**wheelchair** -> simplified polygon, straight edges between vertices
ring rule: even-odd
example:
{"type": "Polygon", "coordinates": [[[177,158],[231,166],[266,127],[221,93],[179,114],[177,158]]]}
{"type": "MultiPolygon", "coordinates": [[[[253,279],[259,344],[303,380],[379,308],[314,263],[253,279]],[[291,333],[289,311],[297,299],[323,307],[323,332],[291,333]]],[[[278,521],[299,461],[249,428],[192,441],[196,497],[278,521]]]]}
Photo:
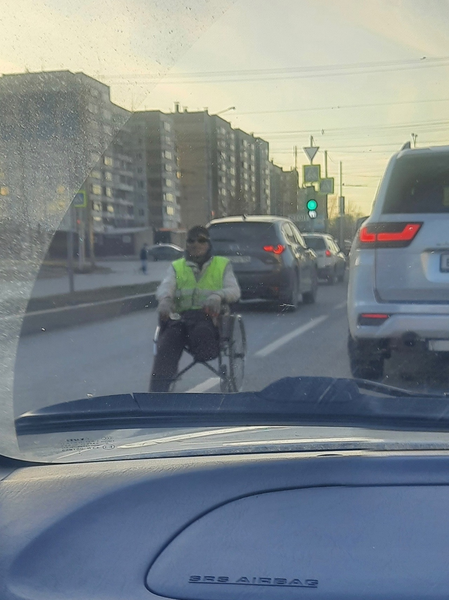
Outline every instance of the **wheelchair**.
{"type": "MultiPolygon", "coordinates": [[[[244,323],[241,315],[232,312],[227,305],[222,310],[218,318],[219,350],[218,358],[213,360],[218,360],[218,366],[213,366],[210,361],[205,362],[195,360],[189,348],[188,344],[184,347],[184,351],[191,355],[193,360],[176,375],[175,379],[171,383],[169,391],[173,391],[175,385],[185,373],[192,369],[195,365],[199,364],[205,367],[220,378],[220,391],[226,393],[235,393],[242,390],[244,380],[247,345],[244,323]]],[[[153,352],[156,356],[158,339],[161,332],[161,323],[156,328],[153,340],[153,352]]]]}

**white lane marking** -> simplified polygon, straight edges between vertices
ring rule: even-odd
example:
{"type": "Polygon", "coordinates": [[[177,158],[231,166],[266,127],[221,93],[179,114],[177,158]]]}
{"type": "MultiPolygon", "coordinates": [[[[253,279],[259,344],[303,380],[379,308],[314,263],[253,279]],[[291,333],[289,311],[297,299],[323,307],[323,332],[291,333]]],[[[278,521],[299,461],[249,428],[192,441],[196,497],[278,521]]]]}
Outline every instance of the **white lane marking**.
{"type": "Polygon", "coordinates": [[[347,303],[345,300],[344,302],[343,302],[339,304],[334,307],[335,310],[341,309],[346,307],[347,303]]]}
{"type": "Polygon", "coordinates": [[[198,393],[206,391],[212,388],[221,382],[219,377],[212,377],[199,384],[192,388],[186,391],[186,393],[198,393]]]}
{"type": "Polygon", "coordinates": [[[280,347],[296,337],[302,334],[316,326],[324,321],[330,317],[328,315],[324,315],[316,318],[283,336],[273,342],[255,353],[255,356],[264,357],[268,355],[276,350],[280,347]]]}

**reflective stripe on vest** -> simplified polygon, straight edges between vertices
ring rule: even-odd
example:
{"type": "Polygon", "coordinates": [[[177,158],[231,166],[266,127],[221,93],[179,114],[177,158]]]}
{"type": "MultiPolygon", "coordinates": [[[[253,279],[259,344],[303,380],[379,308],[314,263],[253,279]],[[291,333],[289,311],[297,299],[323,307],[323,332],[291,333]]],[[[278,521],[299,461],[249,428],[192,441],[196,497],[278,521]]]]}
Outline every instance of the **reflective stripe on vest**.
{"type": "Polygon", "coordinates": [[[185,258],[179,259],[172,263],[176,276],[175,310],[179,313],[189,310],[194,310],[202,308],[207,298],[215,291],[223,289],[223,279],[225,270],[229,260],[224,257],[215,256],[197,282],[192,268],[188,266],[185,258]]]}

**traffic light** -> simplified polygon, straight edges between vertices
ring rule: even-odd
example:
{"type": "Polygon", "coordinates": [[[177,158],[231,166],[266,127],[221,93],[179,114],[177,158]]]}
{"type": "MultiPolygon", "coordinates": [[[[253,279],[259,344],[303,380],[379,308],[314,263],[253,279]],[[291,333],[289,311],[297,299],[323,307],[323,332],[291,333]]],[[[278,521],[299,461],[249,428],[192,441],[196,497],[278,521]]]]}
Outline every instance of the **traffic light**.
{"type": "Polygon", "coordinates": [[[308,213],[309,218],[314,219],[318,216],[316,210],[318,206],[318,202],[314,199],[310,199],[306,201],[306,206],[308,213]]]}

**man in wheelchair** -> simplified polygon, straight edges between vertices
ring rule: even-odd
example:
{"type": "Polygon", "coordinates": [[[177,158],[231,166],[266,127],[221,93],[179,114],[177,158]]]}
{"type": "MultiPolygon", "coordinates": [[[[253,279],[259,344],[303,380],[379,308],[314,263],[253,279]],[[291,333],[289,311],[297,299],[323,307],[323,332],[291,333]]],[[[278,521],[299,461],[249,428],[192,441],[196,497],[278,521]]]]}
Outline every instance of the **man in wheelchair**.
{"type": "Polygon", "coordinates": [[[229,260],[224,257],[214,256],[208,230],[202,226],[196,226],[188,230],[185,257],[173,262],[156,292],[161,329],[157,343],[157,350],[153,365],[150,384],[150,392],[167,392],[176,376],[183,349],[187,346],[194,359],[198,362],[205,362],[217,358],[219,350],[218,316],[223,305],[235,302],[240,298],[240,289],[229,260]]]}

